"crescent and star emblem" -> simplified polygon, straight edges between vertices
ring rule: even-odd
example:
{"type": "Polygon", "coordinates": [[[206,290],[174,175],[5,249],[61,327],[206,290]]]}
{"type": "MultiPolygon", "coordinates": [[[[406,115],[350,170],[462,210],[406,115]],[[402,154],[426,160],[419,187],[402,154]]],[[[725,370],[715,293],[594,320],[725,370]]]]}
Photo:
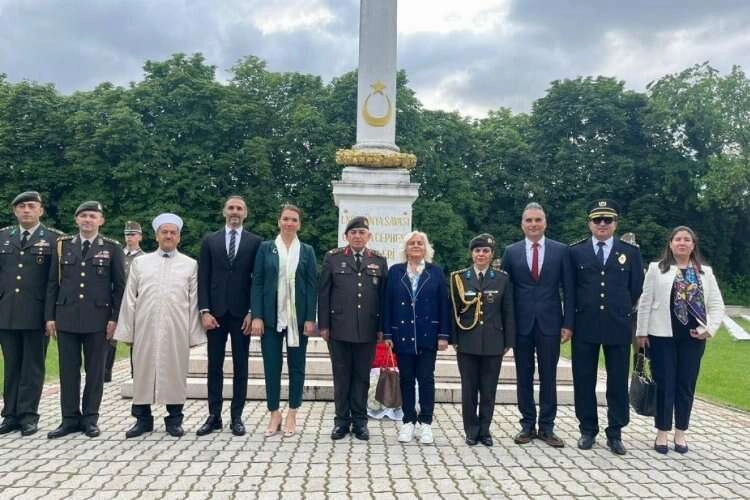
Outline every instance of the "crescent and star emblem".
{"type": "Polygon", "coordinates": [[[363,118],[368,125],[375,127],[384,127],[391,121],[392,115],[392,105],[389,97],[384,92],[386,85],[380,81],[377,81],[371,84],[372,91],[366,98],[364,102],[362,112],[363,118]],[[387,105],[387,110],[383,116],[373,116],[369,111],[368,107],[370,98],[375,95],[380,95],[385,98],[387,105]]]}

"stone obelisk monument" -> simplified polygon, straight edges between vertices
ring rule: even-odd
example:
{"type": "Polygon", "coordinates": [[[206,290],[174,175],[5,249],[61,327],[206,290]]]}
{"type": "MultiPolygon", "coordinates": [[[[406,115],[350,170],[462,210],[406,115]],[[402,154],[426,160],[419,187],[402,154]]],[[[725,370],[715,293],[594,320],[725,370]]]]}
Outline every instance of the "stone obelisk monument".
{"type": "Polygon", "coordinates": [[[416,164],[416,157],[412,154],[401,153],[395,142],[396,118],[397,26],[397,0],[360,0],[360,25],[356,144],[350,149],[338,150],[336,157],[337,163],[344,166],[341,180],[332,182],[334,200],[339,209],[339,245],[345,245],[344,229],[350,219],[357,216],[367,216],[373,236],[369,246],[380,251],[393,263],[403,235],[412,229],[412,204],[417,198],[419,185],[411,182],[408,170],[416,164]]]}

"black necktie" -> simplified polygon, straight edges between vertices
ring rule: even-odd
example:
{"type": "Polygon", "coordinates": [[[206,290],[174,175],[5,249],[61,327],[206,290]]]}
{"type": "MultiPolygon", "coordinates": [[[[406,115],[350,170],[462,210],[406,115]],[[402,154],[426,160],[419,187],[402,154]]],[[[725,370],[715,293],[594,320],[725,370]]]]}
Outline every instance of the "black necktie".
{"type": "Polygon", "coordinates": [[[165,253],[162,254],[162,257],[165,258],[169,258],[170,256],[170,254],[165,252],[165,253]]]}
{"type": "Polygon", "coordinates": [[[231,263],[234,259],[235,257],[236,239],[237,231],[233,229],[230,232],[230,237],[228,253],[228,258],[231,263]]]}
{"type": "Polygon", "coordinates": [[[21,245],[22,248],[26,246],[28,239],[29,235],[30,235],[29,231],[25,230],[22,234],[21,245]]]}
{"type": "Polygon", "coordinates": [[[604,252],[603,248],[604,250],[605,242],[599,242],[597,243],[598,247],[599,247],[596,253],[598,260],[599,260],[602,267],[605,265],[604,252]]]}
{"type": "Polygon", "coordinates": [[[478,278],[481,285],[482,284],[484,279],[484,272],[479,272],[478,274],[478,278]]]}
{"type": "Polygon", "coordinates": [[[361,254],[359,253],[355,253],[355,259],[356,267],[358,271],[361,270],[361,254]]]}
{"type": "Polygon", "coordinates": [[[89,240],[85,240],[83,243],[82,250],[82,258],[85,259],[89,250],[90,246],[90,242],[89,240]]]}

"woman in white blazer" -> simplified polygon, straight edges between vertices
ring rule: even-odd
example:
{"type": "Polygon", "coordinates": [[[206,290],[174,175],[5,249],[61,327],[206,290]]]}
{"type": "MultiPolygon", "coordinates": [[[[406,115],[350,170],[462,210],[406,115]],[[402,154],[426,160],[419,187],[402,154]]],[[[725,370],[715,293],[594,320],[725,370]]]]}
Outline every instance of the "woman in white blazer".
{"type": "Polygon", "coordinates": [[[688,449],[685,433],[688,427],[701,360],[705,347],[705,340],[716,334],[724,315],[724,303],[711,267],[704,265],[698,246],[698,240],[693,230],[685,226],[678,226],[672,231],[661,260],[651,263],[646,274],[642,294],[639,301],[636,336],[641,347],[649,347],[652,371],[657,387],[657,399],[655,421],[657,433],[653,449],[665,455],[668,451],[668,432],[672,429],[673,413],[675,426],[674,449],[679,453],[686,453],[688,449]]]}

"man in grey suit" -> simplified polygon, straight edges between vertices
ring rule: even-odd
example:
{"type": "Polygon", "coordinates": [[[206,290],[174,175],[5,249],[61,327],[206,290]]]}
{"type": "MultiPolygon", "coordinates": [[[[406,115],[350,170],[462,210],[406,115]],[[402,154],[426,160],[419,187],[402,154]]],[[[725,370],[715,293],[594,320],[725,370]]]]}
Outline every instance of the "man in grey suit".
{"type": "Polygon", "coordinates": [[[546,215],[541,205],[531,202],[523,211],[521,225],[525,238],[506,247],[502,260],[502,267],[510,276],[514,292],[515,315],[517,323],[517,338],[514,352],[516,365],[518,406],[521,414],[521,430],[513,439],[518,444],[525,444],[537,437],[552,447],[564,447],[564,442],[553,432],[557,408],[556,373],[560,352],[560,345],[571,338],[574,319],[574,277],[567,245],[545,237],[546,215]],[[540,403],[537,434],[537,416],[533,385],[535,352],[537,358],[540,383],[540,403]],[[564,295],[564,308],[561,302],[560,291],[564,295]]]}
{"type": "Polygon", "coordinates": [[[346,436],[351,430],[357,439],[369,440],[366,403],[369,386],[369,372],[374,357],[376,341],[382,340],[383,330],[382,307],[385,289],[385,281],[388,269],[386,259],[378,253],[365,247],[370,238],[369,223],[366,217],[355,217],[348,224],[345,231],[348,246],[331,250],[325,254],[320,280],[318,310],[318,320],[321,337],[328,342],[332,365],[334,383],[335,419],[331,438],[335,441],[346,436]]]}

